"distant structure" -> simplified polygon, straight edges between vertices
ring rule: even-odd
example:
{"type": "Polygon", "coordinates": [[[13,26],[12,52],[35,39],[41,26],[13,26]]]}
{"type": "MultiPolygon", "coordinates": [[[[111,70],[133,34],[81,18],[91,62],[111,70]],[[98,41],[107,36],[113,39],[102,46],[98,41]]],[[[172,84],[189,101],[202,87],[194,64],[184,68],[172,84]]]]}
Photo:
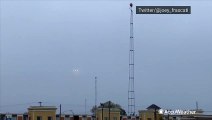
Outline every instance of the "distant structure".
{"type": "Polygon", "coordinates": [[[196,110],[198,110],[199,109],[197,100],[196,102],[196,110]]]}
{"type": "Polygon", "coordinates": [[[133,27],[133,11],[132,9],[133,5],[134,4],[130,3],[130,8],[131,12],[130,19],[130,43],[129,58],[129,78],[128,93],[128,115],[133,116],[135,115],[135,98],[134,83],[134,42],[133,27]]]}

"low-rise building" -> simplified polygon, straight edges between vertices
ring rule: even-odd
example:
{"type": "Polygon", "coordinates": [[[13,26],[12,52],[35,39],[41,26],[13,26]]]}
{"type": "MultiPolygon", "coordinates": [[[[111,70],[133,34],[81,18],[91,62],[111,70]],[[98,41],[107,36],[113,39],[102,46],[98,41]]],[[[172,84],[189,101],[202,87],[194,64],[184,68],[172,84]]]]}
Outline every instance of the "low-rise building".
{"type": "Polygon", "coordinates": [[[116,108],[109,108],[111,109],[107,108],[98,108],[97,111],[96,119],[99,120],[120,120],[120,109],[116,108]]]}
{"type": "Polygon", "coordinates": [[[161,108],[157,106],[158,105],[153,104],[151,105],[150,106],[145,109],[147,110],[139,110],[139,116],[140,120],[162,120],[163,119],[162,114],[161,116],[158,112],[158,110],[161,108]]]}
{"type": "Polygon", "coordinates": [[[58,109],[54,106],[32,106],[28,108],[28,120],[56,120],[56,109],[58,109]]]}

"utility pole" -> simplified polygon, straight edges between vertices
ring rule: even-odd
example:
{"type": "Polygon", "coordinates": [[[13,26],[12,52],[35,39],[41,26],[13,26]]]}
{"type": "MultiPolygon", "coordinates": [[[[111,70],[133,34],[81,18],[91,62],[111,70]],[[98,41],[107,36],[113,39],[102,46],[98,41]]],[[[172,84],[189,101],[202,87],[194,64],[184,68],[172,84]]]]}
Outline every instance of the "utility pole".
{"type": "Polygon", "coordinates": [[[61,120],[61,103],[60,105],[60,115],[59,116],[60,120],[61,120]]]}
{"type": "Polygon", "coordinates": [[[103,118],[103,112],[104,104],[102,103],[100,103],[102,110],[102,120],[103,120],[104,116],[103,118]]]}
{"type": "Polygon", "coordinates": [[[131,13],[130,18],[130,43],[129,58],[129,77],[128,92],[128,115],[133,116],[135,115],[135,98],[134,83],[134,41],[133,26],[133,11],[132,9],[133,5],[134,4],[130,3],[130,9],[131,13]]]}
{"type": "Polygon", "coordinates": [[[96,117],[97,111],[97,77],[95,75],[95,110],[94,113],[96,117]]]}
{"type": "Polygon", "coordinates": [[[86,108],[87,104],[86,106],[87,102],[87,99],[85,97],[85,116],[86,114],[86,108]]]}
{"type": "Polygon", "coordinates": [[[109,120],[110,120],[110,113],[111,101],[109,101],[109,107],[108,105],[109,111],[109,120]]]}
{"type": "Polygon", "coordinates": [[[157,118],[156,113],[156,107],[154,110],[154,120],[158,120],[157,119],[156,116],[157,118]]]}

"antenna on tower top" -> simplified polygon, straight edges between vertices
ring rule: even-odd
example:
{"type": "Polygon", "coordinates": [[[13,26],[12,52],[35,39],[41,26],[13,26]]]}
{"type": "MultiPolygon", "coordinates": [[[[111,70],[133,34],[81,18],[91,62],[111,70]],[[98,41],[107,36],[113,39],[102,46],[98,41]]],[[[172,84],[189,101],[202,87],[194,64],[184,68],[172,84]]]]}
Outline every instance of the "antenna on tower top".
{"type": "Polygon", "coordinates": [[[41,108],[42,105],[42,102],[38,102],[41,108]]]}
{"type": "Polygon", "coordinates": [[[130,5],[131,9],[133,6],[133,4],[131,2],[130,5]]]}

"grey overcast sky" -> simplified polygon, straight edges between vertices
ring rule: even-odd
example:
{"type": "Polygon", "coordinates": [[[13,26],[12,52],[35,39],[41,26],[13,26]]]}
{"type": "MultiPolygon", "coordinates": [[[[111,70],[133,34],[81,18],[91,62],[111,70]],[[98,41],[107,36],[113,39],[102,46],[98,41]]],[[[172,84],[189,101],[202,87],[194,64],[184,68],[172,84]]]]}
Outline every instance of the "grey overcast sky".
{"type": "MultiPolygon", "coordinates": [[[[42,101],[44,105],[54,105],[58,107],[61,103],[63,111],[72,109],[76,113],[84,113],[85,109],[85,98],[87,102],[86,110],[88,114],[90,109],[94,104],[95,97],[94,90],[95,76],[98,76],[98,103],[110,100],[121,105],[127,110],[128,72],[129,30],[129,19],[130,15],[129,4],[131,2],[136,6],[148,5],[149,6],[154,6],[158,5],[163,6],[179,6],[177,5],[191,6],[191,15],[148,15],[134,14],[135,56],[135,84],[136,110],[144,109],[153,103],[163,108],[176,109],[194,109],[197,100],[200,108],[208,111],[212,111],[212,21],[212,1],[208,0],[145,0],[137,1],[119,0],[101,1],[95,0],[91,1],[87,0],[80,1],[58,0],[0,0],[0,54],[0,112],[25,112],[30,105],[38,105],[37,102],[42,101]]],[[[133,9],[135,14],[135,6],[133,9]]]]}

